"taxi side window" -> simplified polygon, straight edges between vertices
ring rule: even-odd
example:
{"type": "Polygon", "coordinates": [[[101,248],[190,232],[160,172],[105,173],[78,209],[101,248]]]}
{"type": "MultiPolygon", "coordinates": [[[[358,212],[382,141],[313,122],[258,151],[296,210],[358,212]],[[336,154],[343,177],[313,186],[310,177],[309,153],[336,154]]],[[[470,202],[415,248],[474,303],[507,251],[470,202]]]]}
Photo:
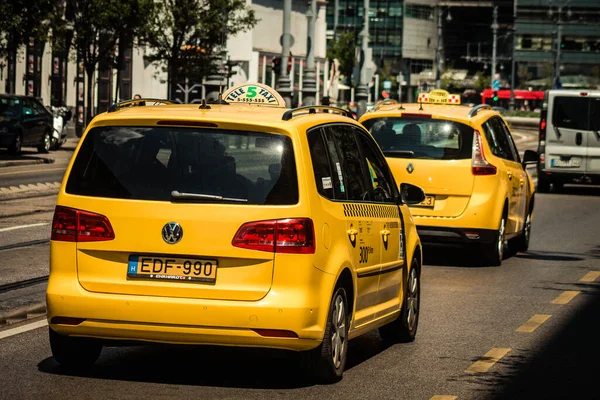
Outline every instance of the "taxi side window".
{"type": "Polygon", "coordinates": [[[483,125],[485,135],[492,152],[496,156],[511,161],[515,161],[514,157],[507,139],[506,134],[502,126],[502,122],[498,117],[493,117],[486,121],[483,125]]]}
{"type": "Polygon", "coordinates": [[[504,131],[506,138],[508,144],[512,153],[514,161],[521,162],[519,154],[515,143],[510,132],[510,130],[504,121],[500,119],[498,119],[504,131]]]}
{"type": "Polygon", "coordinates": [[[335,169],[342,178],[344,183],[343,187],[349,201],[366,201],[370,200],[369,195],[372,191],[368,189],[370,183],[367,177],[367,172],[363,167],[361,160],[361,156],[352,126],[343,125],[339,125],[332,125],[325,128],[327,141],[333,143],[336,149],[339,161],[335,162],[335,169]]]}
{"type": "Polygon", "coordinates": [[[308,132],[307,137],[310,150],[317,191],[324,197],[333,200],[345,200],[346,196],[344,191],[343,180],[340,179],[341,174],[336,171],[336,163],[339,164],[337,156],[337,152],[333,143],[331,143],[332,148],[328,150],[326,141],[324,139],[322,128],[317,128],[308,132]]]}
{"type": "Polygon", "coordinates": [[[384,159],[372,141],[364,134],[357,129],[354,129],[358,143],[368,174],[370,184],[369,189],[369,194],[370,200],[380,203],[395,203],[395,199],[397,198],[397,194],[394,181],[391,177],[389,169],[384,159]]]}

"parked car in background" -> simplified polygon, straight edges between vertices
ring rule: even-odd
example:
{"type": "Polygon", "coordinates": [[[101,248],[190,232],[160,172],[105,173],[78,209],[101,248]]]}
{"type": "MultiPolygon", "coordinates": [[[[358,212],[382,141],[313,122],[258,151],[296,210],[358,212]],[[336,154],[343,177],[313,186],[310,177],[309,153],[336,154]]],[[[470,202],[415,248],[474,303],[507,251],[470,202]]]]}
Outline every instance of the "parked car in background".
{"type": "Polygon", "coordinates": [[[51,140],[53,129],[53,115],[36,99],[30,96],[8,95],[0,95],[0,147],[8,148],[9,152],[16,154],[20,153],[22,147],[28,146],[37,147],[38,151],[45,153],[49,151],[51,146],[51,140]]]}

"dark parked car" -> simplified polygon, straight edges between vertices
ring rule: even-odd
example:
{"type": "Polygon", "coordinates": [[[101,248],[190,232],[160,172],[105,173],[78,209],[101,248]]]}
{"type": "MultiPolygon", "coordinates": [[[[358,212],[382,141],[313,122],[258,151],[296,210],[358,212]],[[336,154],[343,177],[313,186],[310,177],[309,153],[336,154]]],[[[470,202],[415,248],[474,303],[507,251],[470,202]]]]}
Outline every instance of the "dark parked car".
{"type": "Polygon", "coordinates": [[[37,147],[39,152],[48,152],[50,148],[52,135],[53,123],[53,116],[38,100],[30,96],[8,95],[0,95],[0,147],[8,148],[11,153],[16,154],[20,152],[23,146],[30,146],[37,147]]]}

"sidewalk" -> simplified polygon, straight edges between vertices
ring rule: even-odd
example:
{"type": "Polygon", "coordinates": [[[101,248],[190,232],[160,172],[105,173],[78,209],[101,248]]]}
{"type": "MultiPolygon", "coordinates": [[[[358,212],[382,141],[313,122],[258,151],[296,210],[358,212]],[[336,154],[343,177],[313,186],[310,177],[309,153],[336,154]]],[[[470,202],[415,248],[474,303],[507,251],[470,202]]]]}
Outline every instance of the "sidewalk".
{"type": "Polygon", "coordinates": [[[74,131],[69,133],[66,144],[65,142],[59,150],[52,150],[48,153],[39,153],[36,149],[27,147],[22,150],[21,154],[17,155],[11,155],[5,150],[0,150],[0,168],[5,167],[10,167],[43,164],[51,164],[58,162],[64,161],[68,162],[80,139],[75,136],[74,131]]]}

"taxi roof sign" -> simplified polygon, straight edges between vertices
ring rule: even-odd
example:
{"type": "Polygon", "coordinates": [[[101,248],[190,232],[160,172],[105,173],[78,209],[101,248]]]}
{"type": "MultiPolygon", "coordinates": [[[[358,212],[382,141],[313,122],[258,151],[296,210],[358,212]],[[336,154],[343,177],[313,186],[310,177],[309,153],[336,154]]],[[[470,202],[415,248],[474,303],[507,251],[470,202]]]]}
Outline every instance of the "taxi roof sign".
{"type": "Polygon", "coordinates": [[[269,86],[258,83],[245,83],[231,87],[222,95],[222,99],[231,104],[244,104],[264,106],[280,107],[285,108],[285,101],[281,95],[275,90],[269,86]]]}
{"type": "Polygon", "coordinates": [[[449,94],[446,90],[436,89],[426,93],[419,93],[418,100],[419,103],[436,104],[446,104],[457,105],[461,104],[461,100],[460,95],[456,94],[449,94]]]}

